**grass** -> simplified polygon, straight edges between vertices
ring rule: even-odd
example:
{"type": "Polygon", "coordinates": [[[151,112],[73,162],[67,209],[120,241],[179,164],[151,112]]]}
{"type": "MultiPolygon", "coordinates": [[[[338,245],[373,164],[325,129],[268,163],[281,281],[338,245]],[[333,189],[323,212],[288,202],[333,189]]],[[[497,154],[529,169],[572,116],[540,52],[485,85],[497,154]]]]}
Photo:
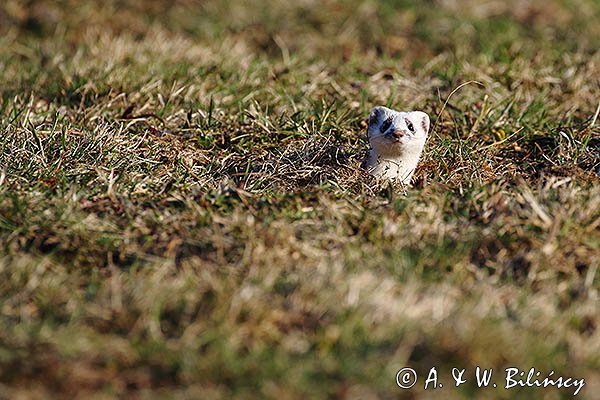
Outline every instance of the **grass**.
{"type": "Polygon", "coordinates": [[[477,389],[472,378],[476,365],[500,371],[512,366],[586,379],[580,398],[595,399],[600,388],[600,272],[600,120],[596,120],[600,89],[600,6],[593,0],[554,0],[521,2],[431,1],[176,1],[12,1],[0,4],[0,393],[7,398],[258,398],[571,399],[572,389],[477,389]],[[427,111],[434,125],[412,189],[393,188],[373,181],[360,167],[366,154],[365,119],[374,105],[427,111]],[[395,385],[396,372],[407,365],[418,370],[420,383],[409,391],[395,385]],[[423,391],[425,375],[435,365],[445,388],[423,391]],[[453,367],[466,368],[469,382],[455,389],[449,375],[453,367]]]}

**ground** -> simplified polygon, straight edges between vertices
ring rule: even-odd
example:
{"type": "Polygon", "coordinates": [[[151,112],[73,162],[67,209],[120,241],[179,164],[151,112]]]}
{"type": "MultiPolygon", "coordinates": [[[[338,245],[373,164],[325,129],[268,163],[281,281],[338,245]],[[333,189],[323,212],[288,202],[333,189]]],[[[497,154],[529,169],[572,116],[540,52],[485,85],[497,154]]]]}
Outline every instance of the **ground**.
{"type": "Polygon", "coordinates": [[[594,0],[462,1],[179,0],[33,1],[5,0],[0,9],[0,398],[378,399],[572,399],[574,389],[501,389],[506,366],[585,379],[586,386],[576,398],[597,399],[600,388],[600,117],[600,3],[594,0]],[[423,110],[432,117],[432,129],[413,188],[396,188],[376,182],[360,168],[367,152],[366,117],[374,105],[423,110]],[[474,367],[493,368],[499,388],[476,388],[474,367]],[[419,375],[418,384],[408,391],[396,386],[396,371],[411,366],[419,375]],[[424,391],[425,375],[436,366],[444,388],[424,391]],[[450,373],[453,367],[466,369],[467,384],[455,388],[450,373]]]}

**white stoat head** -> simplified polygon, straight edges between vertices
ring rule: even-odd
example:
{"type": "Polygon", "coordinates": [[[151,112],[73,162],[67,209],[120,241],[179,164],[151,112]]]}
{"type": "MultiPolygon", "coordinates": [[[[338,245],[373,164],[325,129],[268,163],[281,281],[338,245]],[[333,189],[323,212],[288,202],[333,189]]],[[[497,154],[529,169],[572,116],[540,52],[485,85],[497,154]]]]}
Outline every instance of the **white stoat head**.
{"type": "Polygon", "coordinates": [[[384,158],[389,157],[395,158],[412,153],[416,153],[420,154],[426,141],[430,125],[430,120],[427,114],[421,111],[401,112],[395,111],[385,107],[379,106],[372,109],[368,123],[368,138],[371,147],[376,154],[384,158]]]}

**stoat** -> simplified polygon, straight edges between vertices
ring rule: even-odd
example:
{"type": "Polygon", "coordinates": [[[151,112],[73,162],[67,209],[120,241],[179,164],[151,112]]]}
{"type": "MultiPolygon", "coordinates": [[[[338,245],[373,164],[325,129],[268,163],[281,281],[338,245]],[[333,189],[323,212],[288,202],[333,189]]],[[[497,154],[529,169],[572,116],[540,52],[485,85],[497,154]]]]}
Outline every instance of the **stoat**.
{"type": "Polygon", "coordinates": [[[379,106],[374,108],[371,112],[368,123],[368,136],[370,147],[370,155],[367,163],[367,167],[370,173],[378,178],[391,180],[408,186],[416,168],[426,141],[430,125],[430,120],[428,115],[422,111],[402,112],[395,111],[388,108],[379,106]]]}

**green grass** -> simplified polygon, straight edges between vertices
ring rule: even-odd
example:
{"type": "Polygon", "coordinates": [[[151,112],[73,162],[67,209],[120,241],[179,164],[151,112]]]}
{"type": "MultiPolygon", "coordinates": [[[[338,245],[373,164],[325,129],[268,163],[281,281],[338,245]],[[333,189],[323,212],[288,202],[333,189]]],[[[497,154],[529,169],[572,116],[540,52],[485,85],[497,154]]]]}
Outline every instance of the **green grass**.
{"type": "Polygon", "coordinates": [[[600,6],[593,0],[554,0],[522,2],[434,1],[179,1],[105,1],[6,1],[0,7],[0,398],[93,398],[462,399],[571,399],[573,389],[477,389],[473,382],[474,367],[493,368],[498,376],[506,366],[586,379],[586,386],[577,398],[595,399],[600,388],[600,178],[600,120],[594,119],[600,98],[600,6]],[[378,184],[360,168],[367,151],[365,124],[369,109],[376,105],[427,111],[433,127],[413,188],[407,190],[378,184]],[[419,371],[419,385],[407,392],[395,386],[396,371],[407,365],[419,371]],[[425,376],[431,367],[438,367],[444,389],[423,391],[425,376]],[[449,378],[452,367],[466,368],[469,382],[457,389],[449,378]]]}

